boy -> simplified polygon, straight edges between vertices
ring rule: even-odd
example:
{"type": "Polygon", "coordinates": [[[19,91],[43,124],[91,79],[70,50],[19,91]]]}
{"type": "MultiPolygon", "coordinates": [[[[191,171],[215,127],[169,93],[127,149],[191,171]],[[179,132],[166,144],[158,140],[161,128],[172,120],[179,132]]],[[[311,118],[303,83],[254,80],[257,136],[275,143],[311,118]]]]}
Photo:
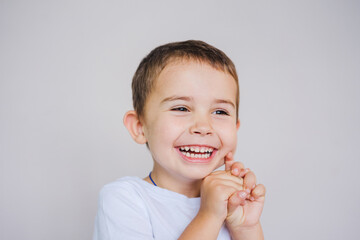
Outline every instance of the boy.
{"type": "Polygon", "coordinates": [[[140,64],[134,76],[132,85],[134,110],[126,113],[124,117],[124,124],[135,141],[140,144],[146,144],[153,158],[154,166],[148,177],[142,179],[135,177],[125,177],[105,186],[100,193],[99,208],[95,228],[94,239],[230,239],[263,239],[262,229],[259,220],[265,199],[265,189],[263,185],[256,185],[255,174],[233,160],[237,138],[236,133],[240,125],[238,118],[239,94],[238,80],[234,64],[223,52],[203,42],[194,40],[167,44],[154,49],[140,64]],[[224,164],[226,171],[213,171],[224,164]]]}

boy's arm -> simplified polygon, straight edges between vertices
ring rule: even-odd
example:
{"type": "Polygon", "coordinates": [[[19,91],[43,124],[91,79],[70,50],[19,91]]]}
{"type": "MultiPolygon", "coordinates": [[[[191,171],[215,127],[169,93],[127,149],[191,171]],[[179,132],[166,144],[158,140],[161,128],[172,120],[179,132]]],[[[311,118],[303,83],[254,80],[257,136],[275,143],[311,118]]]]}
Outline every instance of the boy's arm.
{"type": "Polygon", "coordinates": [[[219,221],[219,220],[210,216],[208,216],[199,212],[197,215],[187,227],[179,238],[179,240],[186,240],[201,239],[216,240],[218,236],[220,230],[223,224],[223,221],[219,221]]]}
{"type": "MultiPolygon", "coordinates": [[[[188,226],[179,238],[179,240],[207,239],[208,240],[216,240],[218,236],[220,230],[224,222],[221,222],[216,219],[212,219],[206,216],[207,215],[198,214],[188,226]]],[[[243,229],[240,231],[230,231],[230,235],[232,236],[232,240],[260,240],[264,239],[262,229],[260,223],[252,228],[247,229],[243,229]]]]}

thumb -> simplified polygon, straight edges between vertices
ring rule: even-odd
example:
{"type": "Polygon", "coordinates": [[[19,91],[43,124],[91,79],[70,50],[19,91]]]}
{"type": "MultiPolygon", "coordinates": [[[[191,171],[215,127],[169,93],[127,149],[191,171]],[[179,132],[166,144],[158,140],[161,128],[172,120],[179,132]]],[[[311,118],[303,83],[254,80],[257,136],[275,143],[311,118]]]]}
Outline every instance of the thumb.
{"type": "Polygon", "coordinates": [[[225,171],[230,171],[231,169],[232,164],[234,163],[234,159],[233,154],[234,153],[230,152],[224,157],[225,169],[225,171]]]}

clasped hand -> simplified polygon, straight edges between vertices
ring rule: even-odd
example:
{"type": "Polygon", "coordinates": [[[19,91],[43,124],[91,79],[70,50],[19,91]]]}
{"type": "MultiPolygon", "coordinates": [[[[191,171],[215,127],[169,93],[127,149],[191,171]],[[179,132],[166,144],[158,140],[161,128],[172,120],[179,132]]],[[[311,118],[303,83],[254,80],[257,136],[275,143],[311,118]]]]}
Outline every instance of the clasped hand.
{"type": "Polygon", "coordinates": [[[234,161],[232,152],[225,156],[225,171],[217,171],[213,172],[204,178],[201,188],[201,204],[200,211],[204,212],[207,216],[224,221],[231,232],[249,229],[258,226],[265,199],[265,187],[261,184],[256,184],[256,175],[249,169],[244,167],[242,163],[234,161]]]}

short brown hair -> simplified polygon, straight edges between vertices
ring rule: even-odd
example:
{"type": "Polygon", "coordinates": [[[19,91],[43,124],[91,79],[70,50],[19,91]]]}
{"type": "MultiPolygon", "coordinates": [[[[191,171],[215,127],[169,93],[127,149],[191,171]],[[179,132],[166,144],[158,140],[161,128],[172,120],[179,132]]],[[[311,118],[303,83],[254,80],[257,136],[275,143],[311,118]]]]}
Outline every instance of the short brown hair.
{"type": "Polygon", "coordinates": [[[150,93],[154,85],[155,81],[163,69],[172,61],[180,59],[181,60],[193,60],[206,63],[217,69],[229,74],[233,77],[236,82],[237,87],[236,106],[236,115],[238,119],[239,97],[239,89],[238,78],[235,66],[232,61],[228,58],[224,52],[202,41],[194,40],[187,40],[189,41],[175,42],[166,44],[158,47],[151,51],[140,63],[133,77],[132,83],[133,105],[136,112],[139,117],[140,118],[144,116],[144,111],[146,100],[150,93]]]}

